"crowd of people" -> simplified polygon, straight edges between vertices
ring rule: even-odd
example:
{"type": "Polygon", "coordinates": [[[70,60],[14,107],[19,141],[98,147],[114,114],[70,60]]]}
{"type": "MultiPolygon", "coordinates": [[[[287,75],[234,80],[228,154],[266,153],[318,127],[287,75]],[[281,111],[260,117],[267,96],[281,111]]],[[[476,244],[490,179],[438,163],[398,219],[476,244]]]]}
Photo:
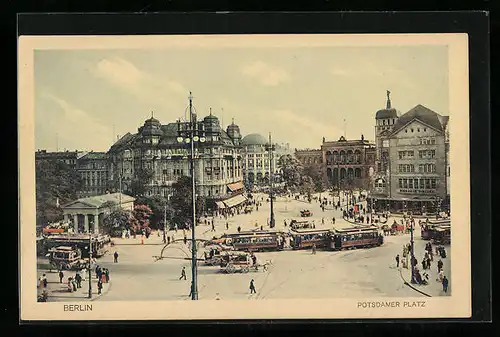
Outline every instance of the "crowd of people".
{"type": "Polygon", "coordinates": [[[442,291],[447,294],[449,281],[443,271],[444,264],[443,259],[446,259],[446,251],[443,245],[437,245],[433,248],[432,242],[427,242],[424,249],[424,254],[421,261],[422,269],[422,273],[418,266],[418,261],[415,256],[415,252],[410,251],[412,248],[410,243],[403,245],[402,257],[398,254],[395,256],[396,268],[402,268],[407,269],[413,267],[412,280],[411,280],[413,284],[428,285],[430,281],[430,277],[427,271],[431,270],[434,259],[434,255],[439,258],[436,264],[437,272],[436,282],[442,283],[442,291]]]}

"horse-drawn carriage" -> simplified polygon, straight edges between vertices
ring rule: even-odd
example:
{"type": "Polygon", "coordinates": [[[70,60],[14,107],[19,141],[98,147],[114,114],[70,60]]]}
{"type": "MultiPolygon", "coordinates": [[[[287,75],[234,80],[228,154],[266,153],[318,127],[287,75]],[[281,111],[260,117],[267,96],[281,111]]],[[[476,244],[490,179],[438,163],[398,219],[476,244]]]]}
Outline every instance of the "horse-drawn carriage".
{"type": "Polygon", "coordinates": [[[238,251],[223,251],[220,256],[221,260],[220,267],[221,271],[227,273],[234,273],[236,272],[247,273],[250,271],[259,271],[260,267],[264,271],[268,270],[269,262],[262,264],[257,263],[255,257],[250,253],[238,251]]]}
{"type": "Polygon", "coordinates": [[[231,249],[230,247],[226,247],[222,245],[212,244],[213,245],[206,246],[205,249],[204,256],[204,260],[206,265],[216,266],[221,264],[221,253],[225,251],[227,251],[231,249]]]}

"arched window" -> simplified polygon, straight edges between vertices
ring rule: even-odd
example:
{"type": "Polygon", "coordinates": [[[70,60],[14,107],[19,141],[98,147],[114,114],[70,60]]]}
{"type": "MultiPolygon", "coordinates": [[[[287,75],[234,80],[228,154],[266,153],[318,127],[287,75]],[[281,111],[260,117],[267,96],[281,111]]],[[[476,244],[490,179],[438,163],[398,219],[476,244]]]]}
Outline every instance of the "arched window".
{"type": "Polygon", "coordinates": [[[345,163],[346,161],[346,155],[345,151],[341,150],[343,151],[340,151],[340,161],[341,163],[345,163]]]}
{"type": "Polygon", "coordinates": [[[354,175],[355,173],[355,178],[361,178],[361,169],[359,168],[355,168],[354,175]]]}

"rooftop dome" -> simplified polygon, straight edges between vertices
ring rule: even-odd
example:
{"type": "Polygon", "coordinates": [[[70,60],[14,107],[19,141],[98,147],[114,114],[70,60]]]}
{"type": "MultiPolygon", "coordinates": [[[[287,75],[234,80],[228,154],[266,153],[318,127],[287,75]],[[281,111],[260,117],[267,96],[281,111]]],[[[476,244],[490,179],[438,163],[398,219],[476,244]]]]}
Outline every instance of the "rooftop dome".
{"type": "Polygon", "coordinates": [[[391,106],[390,93],[389,89],[388,91],[387,89],[387,99],[386,108],[384,109],[378,110],[376,113],[376,119],[396,118],[398,117],[398,111],[391,106]]]}
{"type": "Polygon", "coordinates": [[[244,137],[243,138],[241,142],[244,145],[264,145],[268,143],[268,141],[263,136],[259,134],[253,133],[254,134],[249,134],[244,137]]]}
{"type": "Polygon", "coordinates": [[[143,126],[139,128],[139,131],[142,135],[147,136],[153,135],[156,136],[161,136],[163,133],[161,129],[161,123],[156,119],[152,116],[152,117],[146,120],[143,126]]]}

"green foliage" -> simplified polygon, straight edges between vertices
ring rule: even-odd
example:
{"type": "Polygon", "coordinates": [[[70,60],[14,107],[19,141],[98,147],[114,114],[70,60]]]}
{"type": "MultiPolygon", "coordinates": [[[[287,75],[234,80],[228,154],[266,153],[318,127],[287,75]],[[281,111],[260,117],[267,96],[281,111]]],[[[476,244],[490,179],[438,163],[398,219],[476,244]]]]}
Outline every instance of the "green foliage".
{"type": "Polygon", "coordinates": [[[133,196],[137,198],[138,197],[146,195],[149,189],[149,185],[154,175],[153,171],[149,169],[143,168],[136,171],[133,179],[130,185],[130,190],[125,193],[133,196]]]}
{"type": "MultiPolygon", "coordinates": [[[[182,228],[192,224],[193,211],[192,206],[192,182],[190,177],[184,176],[172,185],[173,190],[173,194],[170,200],[172,211],[172,223],[177,224],[179,228],[182,228]]],[[[206,207],[203,197],[198,197],[196,201],[196,215],[198,219],[206,207]]]]}
{"type": "Polygon", "coordinates": [[[287,188],[292,189],[297,188],[301,183],[301,179],[303,168],[301,163],[293,156],[289,155],[285,155],[280,157],[277,164],[278,168],[282,171],[282,177],[284,181],[287,188]]]}
{"type": "Polygon", "coordinates": [[[130,228],[133,216],[130,212],[122,209],[116,208],[109,213],[105,215],[102,221],[102,227],[107,234],[116,234],[122,230],[130,228]]]}
{"type": "Polygon", "coordinates": [[[76,192],[81,188],[82,182],[76,171],[63,162],[55,160],[41,160],[36,162],[36,218],[37,226],[45,226],[49,222],[53,222],[62,219],[62,209],[56,206],[58,198],[60,206],[77,199],[76,192]]]}

